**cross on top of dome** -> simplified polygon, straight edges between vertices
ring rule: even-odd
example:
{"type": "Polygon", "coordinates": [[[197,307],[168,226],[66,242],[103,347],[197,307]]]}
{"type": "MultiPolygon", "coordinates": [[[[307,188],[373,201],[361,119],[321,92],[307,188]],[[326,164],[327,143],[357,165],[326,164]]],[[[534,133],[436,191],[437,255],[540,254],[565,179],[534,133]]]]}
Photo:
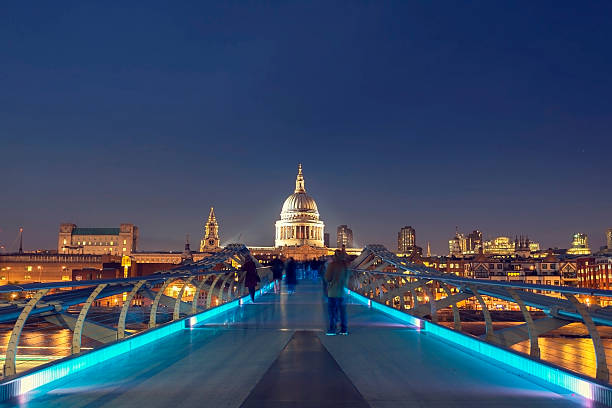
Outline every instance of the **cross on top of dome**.
{"type": "Polygon", "coordinates": [[[306,193],[304,179],[302,172],[302,165],[298,163],[298,174],[296,180],[296,184],[295,193],[306,193]]]}

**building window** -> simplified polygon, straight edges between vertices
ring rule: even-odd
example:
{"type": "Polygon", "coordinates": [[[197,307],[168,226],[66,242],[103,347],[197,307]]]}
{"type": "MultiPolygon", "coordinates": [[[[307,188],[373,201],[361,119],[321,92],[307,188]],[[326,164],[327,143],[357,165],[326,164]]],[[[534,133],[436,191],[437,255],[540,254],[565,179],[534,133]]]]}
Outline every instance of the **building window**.
{"type": "Polygon", "coordinates": [[[552,263],[554,264],[550,264],[550,269],[555,269],[556,268],[556,264],[552,263]]]}
{"type": "Polygon", "coordinates": [[[542,269],[547,269],[548,265],[546,264],[542,264],[542,269]]]}
{"type": "Polygon", "coordinates": [[[24,279],[28,280],[31,279],[31,276],[26,274],[24,277],[24,279]]]}
{"type": "Polygon", "coordinates": [[[67,275],[63,275],[62,277],[62,281],[70,281],[70,276],[67,275]]]}

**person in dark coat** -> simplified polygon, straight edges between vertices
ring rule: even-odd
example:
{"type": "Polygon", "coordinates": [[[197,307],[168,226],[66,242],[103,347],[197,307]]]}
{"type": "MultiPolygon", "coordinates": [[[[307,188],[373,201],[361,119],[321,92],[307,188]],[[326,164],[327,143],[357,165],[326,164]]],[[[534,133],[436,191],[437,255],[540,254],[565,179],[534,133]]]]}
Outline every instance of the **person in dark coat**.
{"type": "Polygon", "coordinates": [[[340,332],[341,335],[347,335],[347,319],[345,299],[344,300],[345,289],[347,288],[350,275],[344,252],[337,250],[332,261],[327,266],[325,274],[325,280],[328,284],[328,301],[329,323],[327,335],[336,335],[336,329],[338,320],[340,320],[341,327],[340,332]]]}
{"type": "Polygon", "coordinates": [[[255,288],[260,281],[260,277],[257,273],[256,266],[252,259],[250,258],[241,266],[241,270],[246,272],[244,285],[248,288],[250,296],[253,302],[255,299],[255,288]]]}
{"type": "Polygon", "coordinates": [[[279,257],[275,257],[272,261],[271,264],[271,268],[273,275],[274,285],[274,289],[275,293],[279,293],[280,291],[280,283],[282,279],[282,275],[284,267],[284,263],[283,262],[279,257]]]}
{"type": "Polygon", "coordinates": [[[291,256],[287,262],[285,266],[286,283],[287,283],[289,295],[295,292],[295,287],[297,283],[297,276],[296,274],[297,264],[291,256]]]}

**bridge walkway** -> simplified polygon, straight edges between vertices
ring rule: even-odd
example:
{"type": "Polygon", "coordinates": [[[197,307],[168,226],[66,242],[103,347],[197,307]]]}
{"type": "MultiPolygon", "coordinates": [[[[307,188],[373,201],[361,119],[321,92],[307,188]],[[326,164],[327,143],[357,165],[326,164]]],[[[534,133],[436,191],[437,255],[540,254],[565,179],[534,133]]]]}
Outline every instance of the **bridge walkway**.
{"type": "Polygon", "coordinates": [[[433,336],[421,333],[414,327],[404,325],[385,315],[361,305],[348,304],[350,336],[324,336],[326,313],[319,282],[301,281],[295,294],[265,294],[256,302],[222,314],[204,323],[123,355],[108,363],[102,363],[35,390],[6,405],[29,407],[147,407],[324,407],[507,407],[559,407],[593,406],[585,400],[543,387],[499,367],[455,349],[433,336]]]}

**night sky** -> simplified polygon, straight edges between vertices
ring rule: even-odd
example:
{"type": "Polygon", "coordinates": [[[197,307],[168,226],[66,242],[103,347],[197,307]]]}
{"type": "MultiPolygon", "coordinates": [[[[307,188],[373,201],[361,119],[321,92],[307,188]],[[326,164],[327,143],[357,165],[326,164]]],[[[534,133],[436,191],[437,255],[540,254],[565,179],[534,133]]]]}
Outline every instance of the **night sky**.
{"type": "Polygon", "coordinates": [[[130,221],[140,228],[142,250],[181,250],[186,233],[197,247],[210,206],[215,205],[223,243],[238,241],[253,245],[271,245],[282,202],[293,191],[298,162],[303,163],[307,190],[315,199],[334,243],[337,224],[348,224],[354,231],[356,244],[381,243],[395,249],[398,229],[407,224],[417,228],[417,244],[444,255],[456,226],[466,233],[478,227],[486,236],[527,234],[547,247],[568,247],[572,232],[588,233],[593,250],[603,245],[605,228],[612,227],[612,2],[557,1],[487,2],[408,1],[395,2],[289,2],[255,5],[262,2],[140,2],[129,7],[120,2],[1,2],[0,20],[0,243],[15,251],[18,226],[24,226],[25,249],[56,248],[59,223],[72,221],[80,226],[112,227],[130,221]]]}

